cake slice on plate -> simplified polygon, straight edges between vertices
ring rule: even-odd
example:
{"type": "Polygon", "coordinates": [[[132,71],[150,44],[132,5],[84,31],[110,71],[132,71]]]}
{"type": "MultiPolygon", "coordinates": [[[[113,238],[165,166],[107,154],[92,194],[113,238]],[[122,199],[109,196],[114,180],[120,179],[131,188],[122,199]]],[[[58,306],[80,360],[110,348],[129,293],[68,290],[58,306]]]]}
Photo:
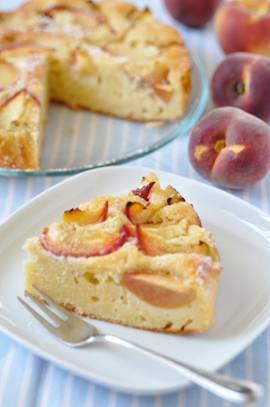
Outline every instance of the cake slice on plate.
{"type": "Polygon", "coordinates": [[[47,89],[48,67],[48,54],[45,50],[32,45],[13,45],[0,47],[0,167],[6,167],[26,169],[33,169],[39,167],[40,148],[42,140],[44,123],[46,116],[48,101],[47,89]]]}
{"type": "Polygon", "coordinates": [[[39,236],[27,240],[25,247],[30,256],[25,265],[25,289],[36,295],[33,285],[39,288],[65,307],[81,315],[143,329],[165,332],[184,333],[200,332],[208,328],[213,320],[216,291],[221,267],[217,250],[211,234],[202,227],[200,220],[193,208],[171,185],[162,189],[154,173],[143,178],[141,187],[121,196],[99,196],[82,205],[64,212],[61,221],[45,227],[39,236]]]}

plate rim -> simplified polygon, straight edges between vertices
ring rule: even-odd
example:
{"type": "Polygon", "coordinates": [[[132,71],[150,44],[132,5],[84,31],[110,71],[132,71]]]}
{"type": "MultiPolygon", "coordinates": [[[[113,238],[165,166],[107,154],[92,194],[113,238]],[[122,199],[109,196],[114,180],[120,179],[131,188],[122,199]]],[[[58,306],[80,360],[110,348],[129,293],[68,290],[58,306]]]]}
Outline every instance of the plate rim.
{"type": "MultiPolygon", "coordinates": [[[[160,169],[141,166],[113,166],[111,167],[101,168],[78,174],[72,177],[65,179],[42,192],[26,203],[15,211],[2,222],[0,224],[0,235],[5,227],[11,222],[16,222],[17,217],[23,215],[23,212],[42,201],[43,197],[60,189],[61,191],[62,186],[74,182],[79,178],[92,176],[96,173],[117,172],[124,168],[132,172],[148,172],[153,171],[160,177],[172,176],[177,178],[180,183],[183,180],[192,186],[198,185],[213,193],[237,202],[257,214],[260,215],[270,223],[270,215],[261,209],[242,199],[233,195],[228,192],[215,187],[190,178],[179,175],[173,172],[158,170],[160,169]]],[[[51,354],[49,350],[47,352],[34,343],[16,333],[16,328],[8,327],[1,320],[0,325],[0,331],[4,333],[11,338],[36,354],[49,361],[93,382],[124,393],[142,395],[149,395],[166,394],[178,391],[184,388],[189,383],[178,385],[166,386],[158,390],[142,389],[136,385],[131,387],[123,383],[118,386],[108,377],[100,377],[101,375],[95,373],[92,375],[90,370],[86,372],[78,365],[75,366],[72,362],[66,361],[61,356],[57,357],[51,354]]],[[[264,321],[259,322],[257,326],[252,327],[251,331],[247,334],[231,353],[229,358],[217,367],[218,370],[228,363],[237,355],[245,349],[257,337],[265,330],[270,323],[270,311],[264,321]]]]}

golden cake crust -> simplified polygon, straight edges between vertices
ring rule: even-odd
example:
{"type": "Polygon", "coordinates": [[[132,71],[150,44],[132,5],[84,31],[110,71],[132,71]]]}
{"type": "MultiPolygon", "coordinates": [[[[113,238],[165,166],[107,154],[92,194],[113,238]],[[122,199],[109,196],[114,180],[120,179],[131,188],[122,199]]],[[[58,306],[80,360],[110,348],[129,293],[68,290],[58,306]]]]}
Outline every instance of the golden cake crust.
{"type": "MultiPolygon", "coordinates": [[[[83,312],[75,307],[69,304],[61,304],[63,307],[70,311],[71,311],[75,312],[83,317],[91,318],[92,319],[101,320],[106,322],[113,323],[127,327],[131,327],[139,329],[144,330],[145,328],[137,326],[132,326],[127,323],[123,323],[123,321],[119,320],[107,319],[97,318],[96,315],[92,314],[88,314],[83,312]]],[[[193,329],[194,330],[188,329],[188,323],[187,323],[179,330],[172,330],[170,324],[167,324],[167,326],[164,326],[162,330],[152,327],[148,327],[147,330],[154,332],[161,332],[179,335],[180,334],[188,334],[188,335],[196,333],[200,333],[200,331],[193,329]]]]}

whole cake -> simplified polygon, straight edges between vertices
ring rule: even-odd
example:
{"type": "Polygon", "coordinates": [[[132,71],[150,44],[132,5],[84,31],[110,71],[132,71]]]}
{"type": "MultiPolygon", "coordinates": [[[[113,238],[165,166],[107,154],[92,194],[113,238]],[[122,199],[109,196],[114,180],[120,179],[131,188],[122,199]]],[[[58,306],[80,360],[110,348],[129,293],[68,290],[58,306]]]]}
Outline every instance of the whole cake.
{"type": "Polygon", "coordinates": [[[217,250],[211,234],[202,227],[200,220],[193,208],[171,185],[162,189],[154,173],[142,179],[143,186],[123,196],[100,196],[77,208],[65,212],[61,221],[45,227],[40,236],[28,239],[24,247],[31,254],[25,265],[25,290],[37,295],[32,285],[35,285],[65,307],[82,315],[138,328],[165,332],[184,333],[200,332],[208,328],[213,320],[216,291],[221,267],[217,250]]]}
{"type": "MultiPolygon", "coordinates": [[[[139,10],[134,5],[115,0],[102,1],[98,3],[85,0],[30,0],[13,12],[0,13],[0,47],[12,44],[15,48],[25,44],[30,44],[48,52],[50,56],[49,83],[50,99],[64,103],[74,108],[82,108],[127,119],[143,121],[168,121],[181,117],[187,105],[191,89],[191,63],[189,54],[180,35],[174,28],[156,21],[148,9],[139,10]]],[[[19,161],[12,166],[20,167],[19,161]]],[[[33,162],[30,168],[37,167],[33,162]]],[[[0,126],[0,133],[5,133],[0,126]]],[[[0,73],[2,76],[2,69],[0,64],[0,73]]]]}

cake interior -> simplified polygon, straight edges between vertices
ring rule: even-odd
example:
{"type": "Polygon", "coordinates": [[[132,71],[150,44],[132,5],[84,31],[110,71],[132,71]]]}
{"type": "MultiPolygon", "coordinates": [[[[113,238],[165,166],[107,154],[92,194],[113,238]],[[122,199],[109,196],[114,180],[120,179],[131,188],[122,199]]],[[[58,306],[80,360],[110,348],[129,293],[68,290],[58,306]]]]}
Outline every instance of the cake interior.
{"type": "MultiPolygon", "coordinates": [[[[124,267],[119,275],[115,275],[115,268],[126,260],[127,254],[124,249],[115,256],[108,256],[107,261],[112,263],[111,267],[93,262],[84,263],[84,261],[77,260],[63,261],[59,264],[57,259],[51,258],[32,247],[30,242],[28,248],[37,254],[38,258],[27,262],[25,266],[25,290],[37,295],[32,285],[37,286],[68,309],[76,312],[80,315],[143,329],[165,332],[184,333],[190,333],[203,331],[209,327],[213,321],[215,300],[217,287],[217,281],[213,279],[209,280],[203,289],[198,293],[191,286],[188,290],[188,279],[182,281],[176,280],[173,286],[174,291],[177,284],[180,291],[182,290],[183,301],[182,306],[171,308],[160,307],[149,304],[125,288],[121,283],[121,274],[130,269],[124,267]]],[[[178,256],[163,255],[159,262],[167,262],[167,267],[183,267],[185,271],[194,272],[198,264],[192,259],[187,260],[186,256],[176,255],[178,256]],[[188,270],[187,266],[188,260],[190,263],[188,270]]],[[[151,270],[156,272],[158,276],[165,271],[156,261],[151,261],[151,270]]],[[[161,276],[162,288],[166,284],[169,290],[163,294],[171,296],[170,280],[161,276]]]]}

